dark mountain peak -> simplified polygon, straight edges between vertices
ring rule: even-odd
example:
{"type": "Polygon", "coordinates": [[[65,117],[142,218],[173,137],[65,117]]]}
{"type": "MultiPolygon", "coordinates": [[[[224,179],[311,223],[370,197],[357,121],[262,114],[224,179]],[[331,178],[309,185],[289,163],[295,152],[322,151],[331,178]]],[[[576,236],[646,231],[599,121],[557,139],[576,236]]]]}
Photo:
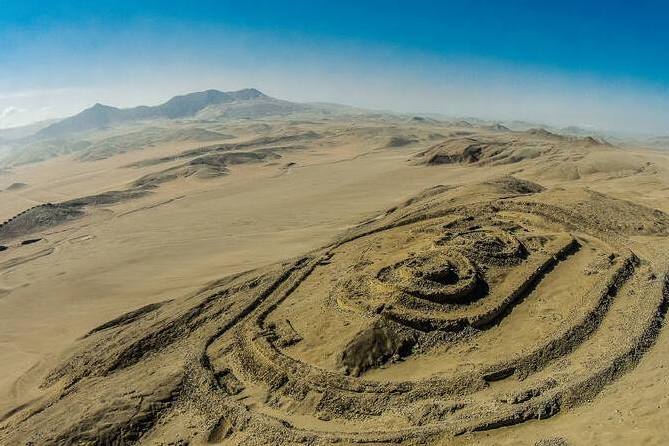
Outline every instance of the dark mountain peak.
{"type": "Polygon", "coordinates": [[[176,96],[164,103],[156,107],[149,107],[149,111],[151,115],[146,117],[156,117],[177,118],[191,116],[206,107],[211,105],[234,101],[235,99],[227,93],[216,90],[208,90],[176,96]]]}
{"type": "Polygon", "coordinates": [[[242,100],[263,99],[270,98],[260,91],[254,88],[248,88],[235,91],[226,93],[236,100],[242,100]]]}
{"type": "Polygon", "coordinates": [[[216,102],[221,101],[230,100],[230,96],[226,93],[218,90],[211,89],[199,92],[195,92],[182,95],[178,95],[173,97],[164,104],[180,102],[194,102],[199,101],[216,102]]]}
{"type": "Polygon", "coordinates": [[[84,110],[79,114],[55,123],[39,131],[36,135],[40,137],[59,137],[69,133],[77,132],[108,127],[124,120],[122,109],[97,103],[91,107],[84,110]]]}
{"type": "Polygon", "coordinates": [[[97,103],[87,109],[86,109],[81,113],[88,112],[93,112],[97,113],[104,112],[112,112],[119,111],[121,110],[117,108],[112,106],[105,105],[100,103],[97,103]]]}

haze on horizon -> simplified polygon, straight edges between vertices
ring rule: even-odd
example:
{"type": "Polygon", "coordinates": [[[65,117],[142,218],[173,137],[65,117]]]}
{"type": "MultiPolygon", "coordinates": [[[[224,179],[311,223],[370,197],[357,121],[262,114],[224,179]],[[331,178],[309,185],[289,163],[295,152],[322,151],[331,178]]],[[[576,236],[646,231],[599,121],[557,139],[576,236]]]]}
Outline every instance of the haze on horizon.
{"type": "Polygon", "coordinates": [[[439,113],[450,116],[471,116],[496,120],[525,120],[559,126],[574,125],[595,130],[666,135],[669,116],[669,32],[661,23],[669,8],[660,2],[646,1],[632,8],[623,2],[562,2],[559,9],[528,2],[488,2],[474,6],[464,1],[438,2],[337,2],[268,2],[201,2],[185,5],[178,2],[108,2],[54,1],[46,9],[41,2],[8,0],[0,11],[0,118],[0,129],[71,115],[97,102],[120,107],[160,104],[173,95],[212,88],[226,90],[255,87],[272,96],[293,101],[341,103],[361,107],[406,112],[439,113]]]}

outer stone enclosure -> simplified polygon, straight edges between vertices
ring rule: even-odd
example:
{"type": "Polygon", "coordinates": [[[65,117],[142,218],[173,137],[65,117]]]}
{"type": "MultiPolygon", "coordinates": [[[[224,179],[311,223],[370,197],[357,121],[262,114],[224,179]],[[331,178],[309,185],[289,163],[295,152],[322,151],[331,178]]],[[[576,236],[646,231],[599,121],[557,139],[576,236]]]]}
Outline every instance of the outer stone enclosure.
{"type": "Polygon", "coordinates": [[[369,442],[424,438],[440,433],[452,435],[518,423],[528,419],[548,417],[591,396],[635,361],[655,336],[664,313],[664,280],[617,238],[588,228],[559,208],[511,201],[499,201],[452,208],[423,218],[409,215],[352,236],[313,258],[298,281],[283,293],[276,294],[238,328],[236,339],[225,347],[214,342],[209,353],[248,390],[259,385],[263,393],[248,392],[242,406],[264,420],[283,420],[297,432],[307,431],[319,438],[369,442]],[[300,342],[282,342],[285,325],[300,338],[300,342]]]}

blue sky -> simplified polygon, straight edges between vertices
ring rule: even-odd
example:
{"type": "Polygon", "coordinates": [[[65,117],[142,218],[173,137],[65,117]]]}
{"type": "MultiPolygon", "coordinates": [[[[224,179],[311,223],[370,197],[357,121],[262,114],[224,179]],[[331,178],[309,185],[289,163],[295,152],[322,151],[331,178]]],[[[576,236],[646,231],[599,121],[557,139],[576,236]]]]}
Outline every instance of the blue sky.
{"type": "Polygon", "coordinates": [[[0,128],[70,114],[99,101],[119,106],[157,103],[175,94],[207,88],[231,89],[253,86],[281,98],[304,101],[326,101],[411,112],[437,112],[455,116],[473,115],[493,119],[522,119],[611,130],[669,133],[669,26],[669,2],[654,1],[483,1],[232,1],[34,1],[0,0],[0,128]]]}

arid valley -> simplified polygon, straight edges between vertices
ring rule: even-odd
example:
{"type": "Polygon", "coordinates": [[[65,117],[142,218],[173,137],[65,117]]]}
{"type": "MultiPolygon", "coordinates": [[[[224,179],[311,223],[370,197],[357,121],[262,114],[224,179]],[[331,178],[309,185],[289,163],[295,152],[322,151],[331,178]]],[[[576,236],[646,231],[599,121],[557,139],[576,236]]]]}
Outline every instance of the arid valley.
{"type": "Polygon", "coordinates": [[[669,333],[664,325],[669,295],[669,151],[659,146],[546,128],[365,110],[327,104],[301,104],[283,101],[249,89],[227,93],[211,91],[178,97],[149,111],[95,106],[69,119],[39,127],[17,151],[9,141],[0,175],[0,419],[0,444],[273,444],[608,445],[615,444],[660,445],[669,442],[665,421],[669,408],[669,333]]]}

